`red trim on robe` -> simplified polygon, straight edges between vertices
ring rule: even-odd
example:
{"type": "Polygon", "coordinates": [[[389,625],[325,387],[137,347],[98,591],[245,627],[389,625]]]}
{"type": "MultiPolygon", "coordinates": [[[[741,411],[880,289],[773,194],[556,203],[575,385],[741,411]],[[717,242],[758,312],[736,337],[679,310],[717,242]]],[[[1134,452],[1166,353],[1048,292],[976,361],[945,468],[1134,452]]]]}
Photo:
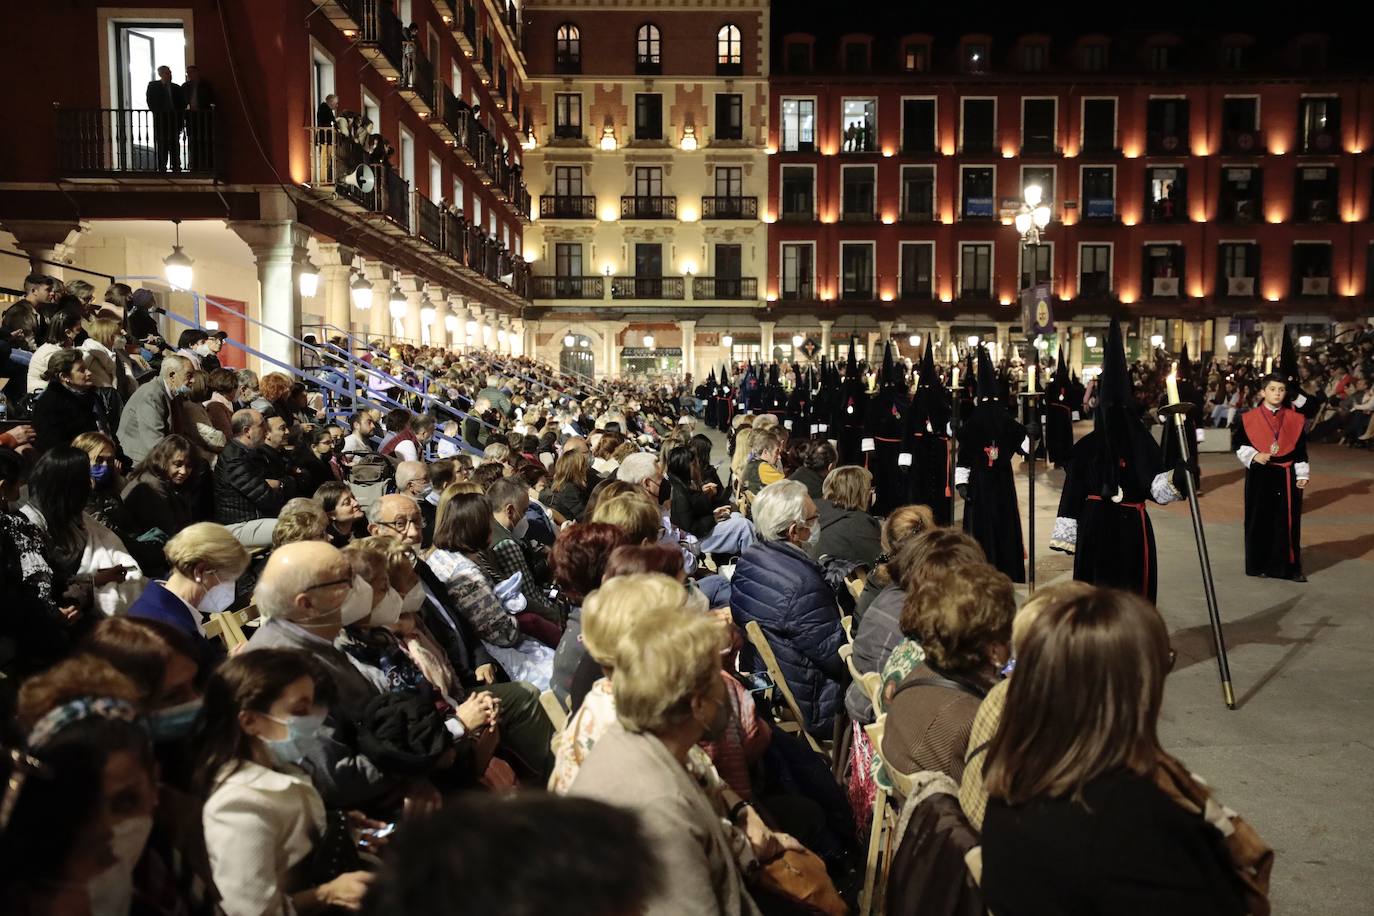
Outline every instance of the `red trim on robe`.
{"type": "MultiPolygon", "coordinates": [[[[1241,416],[1245,433],[1250,443],[1257,451],[1268,452],[1275,439],[1275,425],[1270,418],[1263,414],[1268,411],[1268,406],[1262,405],[1248,411],[1241,416]]],[[[1295,411],[1288,408],[1281,408],[1277,413],[1269,415],[1278,417],[1278,451],[1272,454],[1283,455],[1290,454],[1295,448],[1304,429],[1305,419],[1295,411]]]]}

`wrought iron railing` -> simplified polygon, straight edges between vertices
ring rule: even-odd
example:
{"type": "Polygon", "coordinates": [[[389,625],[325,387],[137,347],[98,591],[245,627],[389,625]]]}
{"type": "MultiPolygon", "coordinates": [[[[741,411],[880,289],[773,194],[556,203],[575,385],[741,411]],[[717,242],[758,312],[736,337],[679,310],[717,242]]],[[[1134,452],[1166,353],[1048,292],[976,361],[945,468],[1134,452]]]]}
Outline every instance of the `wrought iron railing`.
{"type": "Polygon", "coordinates": [[[612,278],[612,299],[660,299],[679,300],[684,298],[685,286],[683,277],[654,277],[621,276],[612,278]]]}
{"type": "Polygon", "coordinates": [[[210,177],[221,171],[221,154],[214,107],[208,110],[167,113],[144,110],[103,108],[79,109],[58,108],[56,112],[56,134],[59,170],[65,176],[85,176],[131,174],[151,174],[187,177],[210,177]]]}
{"type": "Polygon", "coordinates": [[[604,298],[604,282],[602,276],[532,276],[530,284],[532,298],[541,299],[589,299],[598,300],[604,298]]]}
{"type": "Polygon", "coordinates": [[[627,195],[621,197],[621,219],[676,219],[676,197],[670,196],[641,196],[627,195]]]}
{"type": "Polygon", "coordinates": [[[591,195],[575,196],[541,195],[540,200],[540,218],[575,219],[596,219],[596,197],[591,195]]]}
{"type": "Polygon", "coordinates": [[[756,197],[730,196],[711,196],[702,198],[702,219],[756,219],[758,212],[758,201],[756,197]]]}
{"type": "Polygon", "coordinates": [[[693,295],[695,299],[712,300],[750,300],[757,299],[757,278],[706,277],[693,277],[693,295]]]}

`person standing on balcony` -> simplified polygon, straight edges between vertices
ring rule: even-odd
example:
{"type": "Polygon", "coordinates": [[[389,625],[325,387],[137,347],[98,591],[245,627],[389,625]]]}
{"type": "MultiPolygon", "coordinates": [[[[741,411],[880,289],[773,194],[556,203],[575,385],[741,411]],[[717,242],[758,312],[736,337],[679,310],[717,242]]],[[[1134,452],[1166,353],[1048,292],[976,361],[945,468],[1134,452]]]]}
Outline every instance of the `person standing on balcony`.
{"type": "Polygon", "coordinates": [[[181,86],[186,105],[185,127],[189,161],[188,166],[191,171],[208,170],[213,164],[213,139],[209,118],[216,101],[213,88],[206,80],[202,79],[196,66],[189,64],[186,68],[186,82],[181,86]]]}
{"type": "Polygon", "coordinates": [[[418,28],[413,22],[405,28],[402,34],[402,69],[400,87],[405,88],[414,88],[414,82],[418,28]]]}
{"type": "Polygon", "coordinates": [[[164,65],[157,69],[158,79],[149,82],[146,91],[146,105],[152,115],[156,165],[156,171],[166,171],[169,160],[171,171],[181,172],[181,161],[179,137],[184,112],[186,108],[186,98],[182,87],[172,81],[172,70],[164,65]]]}
{"type": "Polygon", "coordinates": [[[332,129],[336,128],[336,124],[338,105],[338,100],[335,94],[331,93],[326,96],[317,109],[316,124],[317,128],[323,128],[332,129]]]}

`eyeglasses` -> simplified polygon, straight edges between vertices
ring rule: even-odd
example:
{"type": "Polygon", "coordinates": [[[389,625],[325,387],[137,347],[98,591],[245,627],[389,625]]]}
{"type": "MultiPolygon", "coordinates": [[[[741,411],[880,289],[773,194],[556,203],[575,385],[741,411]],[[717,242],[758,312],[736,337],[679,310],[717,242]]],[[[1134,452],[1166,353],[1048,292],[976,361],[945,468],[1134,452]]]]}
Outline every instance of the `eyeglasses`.
{"type": "Polygon", "coordinates": [[[309,586],[304,589],[304,591],[310,591],[320,589],[340,587],[341,586],[351,585],[353,580],[351,575],[350,577],[309,586]]]}
{"type": "Polygon", "coordinates": [[[819,522],[820,518],[819,514],[809,516],[803,519],[803,524],[809,527],[814,525],[819,522]]]}
{"type": "Polygon", "coordinates": [[[390,521],[380,521],[376,524],[398,532],[404,532],[412,528],[419,530],[423,530],[423,526],[421,520],[413,517],[407,517],[390,521]]]}

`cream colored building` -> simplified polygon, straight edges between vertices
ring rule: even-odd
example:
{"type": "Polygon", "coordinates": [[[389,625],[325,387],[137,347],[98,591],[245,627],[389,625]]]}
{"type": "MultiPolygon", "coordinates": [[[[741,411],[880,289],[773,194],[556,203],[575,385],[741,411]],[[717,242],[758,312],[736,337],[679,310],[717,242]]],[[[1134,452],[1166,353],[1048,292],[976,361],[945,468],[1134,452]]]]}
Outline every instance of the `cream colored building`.
{"type": "Polygon", "coordinates": [[[526,50],[530,75],[528,94],[532,124],[525,170],[535,220],[525,233],[525,255],[533,267],[531,296],[538,319],[531,343],[537,355],[558,364],[573,349],[601,375],[648,369],[692,372],[699,378],[728,357],[721,338],[733,327],[759,328],[754,312],[764,305],[768,229],[761,220],[767,195],[767,3],[757,0],[687,3],[569,2],[527,4],[526,50]]]}

